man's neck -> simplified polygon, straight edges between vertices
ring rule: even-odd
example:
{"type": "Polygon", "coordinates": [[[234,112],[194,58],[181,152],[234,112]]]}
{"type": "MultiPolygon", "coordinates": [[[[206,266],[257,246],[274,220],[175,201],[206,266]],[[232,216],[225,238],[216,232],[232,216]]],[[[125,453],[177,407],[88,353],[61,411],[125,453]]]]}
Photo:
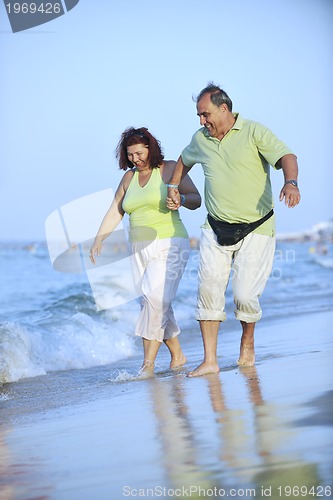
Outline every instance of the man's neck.
{"type": "Polygon", "coordinates": [[[224,138],[234,125],[236,121],[236,119],[234,115],[230,114],[230,118],[227,122],[223,130],[222,129],[217,137],[220,141],[221,140],[224,138]]]}

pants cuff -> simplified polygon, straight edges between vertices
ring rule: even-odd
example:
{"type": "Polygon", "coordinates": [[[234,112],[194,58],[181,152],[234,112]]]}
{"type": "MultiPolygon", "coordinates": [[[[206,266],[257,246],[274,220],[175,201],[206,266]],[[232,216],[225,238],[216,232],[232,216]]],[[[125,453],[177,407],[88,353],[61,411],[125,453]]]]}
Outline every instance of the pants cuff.
{"type": "Polygon", "coordinates": [[[209,310],[203,309],[196,309],[195,314],[195,319],[199,321],[202,320],[218,321],[222,321],[222,322],[226,320],[226,313],[222,311],[209,310]]]}
{"type": "Polygon", "coordinates": [[[252,323],[256,322],[260,320],[262,316],[262,312],[261,310],[257,313],[245,313],[241,311],[235,310],[235,316],[237,320],[246,322],[247,323],[252,323]]]}

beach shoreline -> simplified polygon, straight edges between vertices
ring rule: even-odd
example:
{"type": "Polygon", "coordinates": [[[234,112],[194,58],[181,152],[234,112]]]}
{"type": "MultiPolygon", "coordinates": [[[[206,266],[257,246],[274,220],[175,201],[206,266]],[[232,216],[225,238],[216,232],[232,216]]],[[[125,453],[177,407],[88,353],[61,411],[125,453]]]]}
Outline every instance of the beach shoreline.
{"type": "Polygon", "coordinates": [[[200,359],[202,350],[197,332],[193,332],[196,338],[184,338],[184,347],[194,344],[187,366],[177,372],[165,369],[167,358],[162,354],[155,378],[144,380],[135,380],[126,362],[80,370],[55,373],[4,385],[1,390],[2,395],[0,496],[1,500],[23,500],[38,498],[59,500],[118,499],[136,496],[162,497],[167,496],[199,498],[214,497],[214,492],[238,490],[239,498],[247,496],[239,490],[252,489],[252,498],[265,498],[264,492],[276,498],[287,497],[288,487],[303,487],[303,498],[312,498],[310,491],[311,486],[319,493],[322,486],[328,494],[332,482],[333,430],[332,411],[332,349],[331,328],[333,313],[329,311],[263,324],[256,335],[257,361],[254,368],[238,368],[234,360],[239,336],[232,332],[219,338],[220,373],[192,379],[185,376],[200,359]]]}

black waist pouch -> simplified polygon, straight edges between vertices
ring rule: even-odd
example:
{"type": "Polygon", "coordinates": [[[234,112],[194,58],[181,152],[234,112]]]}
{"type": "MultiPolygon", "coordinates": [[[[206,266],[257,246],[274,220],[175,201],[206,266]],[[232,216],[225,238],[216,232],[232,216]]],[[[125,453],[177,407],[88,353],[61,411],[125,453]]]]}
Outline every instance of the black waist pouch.
{"type": "Polygon", "coordinates": [[[208,216],[208,221],[215,234],[216,234],[218,243],[222,246],[229,246],[233,245],[237,243],[254,230],[262,224],[272,216],[274,212],[273,209],[262,218],[254,222],[250,223],[230,223],[223,221],[214,219],[209,213],[208,216]]]}

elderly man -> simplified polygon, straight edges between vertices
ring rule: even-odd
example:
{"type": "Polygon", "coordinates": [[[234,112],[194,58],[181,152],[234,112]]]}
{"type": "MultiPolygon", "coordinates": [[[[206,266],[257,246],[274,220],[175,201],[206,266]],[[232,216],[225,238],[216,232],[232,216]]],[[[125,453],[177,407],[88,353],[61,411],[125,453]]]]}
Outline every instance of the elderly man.
{"type": "Polygon", "coordinates": [[[255,325],[262,313],[259,300],[271,271],[275,249],[275,226],[270,178],[270,165],[284,172],[284,184],[280,193],[280,201],[284,200],[287,207],[294,207],[300,202],[300,195],[297,183],[298,169],[296,155],[266,127],[256,122],[244,119],[237,113],[232,113],[232,101],[224,90],[210,83],[197,97],[196,104],[201,127],[194,135],[190,143],[182,152],[168,185],[168,207],[177,209],[180,204],[178,185],[195,163],[201,163],[205,177],[205,202],[208,213],[207,220],[203,226],[200,245],[199,285],[196,318],[199,322],[204,346],[204,361],[188,376],[198,376],[219,371],[217,356],[217,339],[220,322],[225,320],[225,294],[231,271],[236,318],[241,322],[242,332],[238,364],[251,367],[255,362],[254,341],[255,325]]]}

